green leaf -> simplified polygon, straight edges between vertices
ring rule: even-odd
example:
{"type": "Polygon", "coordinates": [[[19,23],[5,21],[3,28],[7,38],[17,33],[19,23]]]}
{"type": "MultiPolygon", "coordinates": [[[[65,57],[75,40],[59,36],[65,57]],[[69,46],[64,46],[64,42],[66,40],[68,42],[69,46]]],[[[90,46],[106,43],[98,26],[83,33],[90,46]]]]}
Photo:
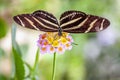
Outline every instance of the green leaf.
{"type": "Polygon", "coordinates": [[[5,52],[1,47],[0,49],[0,58],[4,56],[5,56],[5,52]]]}
{"type": "Polygon", "coordinates": [[[11,30],[12,38],[12,45],[15,46],[15,42],[16,32],[16,27],[14,23],[12,26],[12,32],[11,30]]]}
{"type": "Polygon", "coordinates": [[[8,29],[7,24],[4,20],[0,18],[0,29],[1,27],[0,32],[0,38],[4,38],[2,37],[6,36],[8,29]]]}
{"type": "Polygon", "coordinates": [[[27,66],[30,71],[32,71],[32,67],[26,62],[23,63],[27,66]]]}
{"type": "Polygon", "coordinates": [[[15,65],[15,79],[19,80],[23,80],[25,76],[24,63],[20,55],[21,53],[19,46],[16,41],[15,39],[16,35],[16,27],[14,24],[12,27],[12,49],[14,57],[15,65]]]}
{"type": "Polygon", "coordinates": [[[14,50],[18,50],[17,51],[20,55],[21,57],[22,54],[18,44],[15,39],[16,35],[16,27],[14,23],[12,26],[12,46],[16,49],[14,50]]]}
{"type": "Polygon", "coordinates": [[[0,75],[0,80],[7,80],[7,77],[1,74],[0,75]]]}
{"type": "Polygon", "coordinates": [[[23,80],[24,78],[25,72],[24,68],[24,64],[21,58],[18,53],[13,46],[13,51],[15,64],[15,79],[19,80],[23,80]]]}

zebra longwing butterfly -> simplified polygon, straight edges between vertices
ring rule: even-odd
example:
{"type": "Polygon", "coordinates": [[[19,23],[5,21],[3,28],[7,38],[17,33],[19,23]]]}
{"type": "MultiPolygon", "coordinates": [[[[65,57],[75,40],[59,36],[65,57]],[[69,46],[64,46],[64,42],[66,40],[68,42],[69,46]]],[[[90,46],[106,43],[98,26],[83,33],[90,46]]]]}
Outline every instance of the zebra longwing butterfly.
{"type": "Polygon", "coordinates": [[[97,32],[103,30],[109,26],[110,24],[109,20],[108,20],[105,18],[104,18],[97,16],[86,14],[84,12],[78,11],[73,10],[64,12],[61,16],[59,22],[58,21],[54,15],[52,15],[52,14],[45,11],[39,10],[37,11],[36,11],[31,14],[21,14],[13,17],[14,21],[20,25],[27,28],[38,30],[46,32],[58,32],[58,35],[61,36],[62,34],[62,32],[75,33],[82,33],[97,32]]]}

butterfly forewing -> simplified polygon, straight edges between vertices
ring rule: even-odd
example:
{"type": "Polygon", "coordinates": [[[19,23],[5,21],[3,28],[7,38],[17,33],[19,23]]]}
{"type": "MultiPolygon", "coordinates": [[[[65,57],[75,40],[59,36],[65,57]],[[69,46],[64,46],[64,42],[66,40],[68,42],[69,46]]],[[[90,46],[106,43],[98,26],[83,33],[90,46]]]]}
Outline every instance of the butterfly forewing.
{"type": "Polygon", "coordinates": [[[15,16],[13,17],[15,18],[13,18],[15,22],[16,22],[20,25],[24,27],[26,27],[32,29],[39,30],[47,32],[57,32],[58,30],[58,23],[56,18],[51,14],[44,11],[39,11],[41,10],[37,11],[36,11],[32,14],[23,14],[15,16]]]}
{"type": "Polygon", "coordinates": [[[97,16],[92,15],[88,15],[82,12],[76,11],[68,11],[64,13],[63,13],[60,18],[60,24],[61,22],[60,27],[61,27],[63,32],[76,33],[82,33],[95,32],[103,30],[109,26],[110,24],[110,23],[107,19],[97,16]],[[77,19],[78,17],[78,21],[77,19]]]}
{"type": "Polygon", "coordinates": [[[78,11],[67,11],[63,13],[60,18],[60,26],[63,30],[66,29],[73,28],[71,27],[76,26],[80,23],[86,18],[86,14],[82,12],[78,11]]]}
{"type": "Polygon", "coordinates": [[[56,16],[55,18],[52,14],[45,11],[38,10],[38,11],[33,12],[33,16],[35,16],[39,19],[43,21],[46,25],[50,26],[50,27],[58,29],[59,25],[58,27],[58,22],[56,18],[56,16]]]}

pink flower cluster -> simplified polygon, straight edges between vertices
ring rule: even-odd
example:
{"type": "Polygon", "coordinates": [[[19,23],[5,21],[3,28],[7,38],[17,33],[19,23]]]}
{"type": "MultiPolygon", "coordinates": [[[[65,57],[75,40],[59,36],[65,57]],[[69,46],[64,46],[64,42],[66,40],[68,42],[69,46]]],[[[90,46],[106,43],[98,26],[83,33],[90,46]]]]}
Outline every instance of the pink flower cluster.
{"type": "Polygon", "coordinates": [[[39,40],[37,42],[38,47],[40,48],[40,52],[41,54],[50,53],[56,53],[54,52],[59,53],[64,53],[66,49],[67,50],[71,50],[72,49],[72,45],[71,45],[73,41],[72,37],[67,33],[64,33],[63,31],[62,36],[58,36],[58,33],[47,32],[43,34],[40,34],[39,36],[39,40]]]}

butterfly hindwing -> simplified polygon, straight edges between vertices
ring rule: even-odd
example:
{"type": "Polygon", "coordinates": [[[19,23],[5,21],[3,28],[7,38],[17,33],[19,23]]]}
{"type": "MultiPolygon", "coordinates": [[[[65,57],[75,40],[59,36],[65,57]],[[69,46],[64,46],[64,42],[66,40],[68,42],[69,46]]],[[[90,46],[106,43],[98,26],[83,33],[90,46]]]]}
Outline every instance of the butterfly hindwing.
{"type": "Polygon", "coordinates": [[[53,15],[49,13],[44,11],[39,10],[37,11],[36,11],[32,14],[23,14],[15,16],[13,18],[15,22],[24,27],[26,27],[32,29],[43,31],[48,32],[54,32],[58,31],[58,24],[57,20],[53,15]]]}
{"type": "Polygon", "coordinates": [[[67,11],[63,13],[60,18],[60,24],[61,22],[60,27],[62,28],[63,32],[74,33],[84,33],[93,32],[97,32],[103,30],[109,26],[110,24],[110,23],[107,19],[97,16],[92,15],[88,15],[82,12],[78,11],[67,11]]]}

